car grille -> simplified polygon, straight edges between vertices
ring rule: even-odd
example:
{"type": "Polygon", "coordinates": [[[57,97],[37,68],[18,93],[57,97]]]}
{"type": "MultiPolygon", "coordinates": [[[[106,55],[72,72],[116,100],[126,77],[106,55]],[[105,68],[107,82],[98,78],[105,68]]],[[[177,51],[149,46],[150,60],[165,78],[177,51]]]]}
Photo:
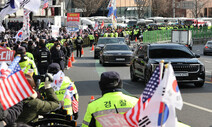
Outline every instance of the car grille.
{"type": "Polygon", "coordinates": [[[124,62],[130,62],[131,61],[131,57],[129,56],[109,56],[109,58],[108,56],[106,60],[110,62],[121,62],[119,63],[124,62]],[[126,60],[120,60],[120,61],[116,59],[121,59],[119,58],[123,58],[126,60]]]}
{"type": "Polygon", "coordinates": [[[180,71],[194,72],[197,72],[199,69],[199,65],[195,64],[185,65],[172,64],[174,65],[172,65],[175,72],[180,71]]]}

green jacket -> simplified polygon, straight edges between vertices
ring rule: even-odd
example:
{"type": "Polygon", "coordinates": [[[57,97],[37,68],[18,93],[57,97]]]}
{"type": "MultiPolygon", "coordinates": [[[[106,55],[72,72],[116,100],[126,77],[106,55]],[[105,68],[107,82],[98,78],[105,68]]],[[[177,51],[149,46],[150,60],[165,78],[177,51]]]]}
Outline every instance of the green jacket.
{"type": "Polygon", "coordinates": [[[54,90],[51,88],[45,90],[47,98],[47,100],[42,100],[37,98],[33,99],[34,98],[30,97],[24,100],[23,101],[24,104],[23,111],[16,122],[30,123],[29,122],[31,121],[35,121],[40,114],[45,114],[49,112],[53,111],[58,108],[59,108],[59,101],[57,97],[54,93],[54,90]]]}
{"type": "Polygon", "coordinates": [[[89,127],[89,125],[93,126],[96,125],[96,127],[102,127],[102,125],[95,119],[98,117],[106,115],[110,113],[111,112],[116,113],[116,110],[114,106],[115,104],[117,109],[120,114],[124,114],[125,112],[129,110],[133,107],[135,106],[138,101],[138,99],[134,97],[127,95],[126,95],[121,92],[111,92],[104,94],[102,97],[88,104],[87,111],[86,111],[82,125],[82,127],[89,127]],[[94,117],[95,122],[91,122],[91,121],[94,117]]]}
{"type": "Polygon", "coordinates": [[[33,69],[34,72],[32,72],[36,75],[38,75],[38,71],[36,65],[34,61],[27,57],[24,57],[28,60],[21,62],[19,62],[19,64],[24,73],[24,74],[28,74],[31,68],[32,69],[33,69]]]}

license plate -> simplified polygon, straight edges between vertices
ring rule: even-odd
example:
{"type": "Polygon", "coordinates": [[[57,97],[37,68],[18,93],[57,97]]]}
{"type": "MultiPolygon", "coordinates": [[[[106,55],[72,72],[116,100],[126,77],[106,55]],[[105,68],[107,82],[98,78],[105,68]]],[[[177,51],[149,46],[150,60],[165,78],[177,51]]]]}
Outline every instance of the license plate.
{"type": "Polygon", "coordinates": [[[125,58],[116,58],[117,61],[125,61],[125,58]]]}
{"type": "Polygon", "coordinates": [[[175,73],[176,78],[177,77],[181,77],[188,76],[188,73],[175,73]]]}

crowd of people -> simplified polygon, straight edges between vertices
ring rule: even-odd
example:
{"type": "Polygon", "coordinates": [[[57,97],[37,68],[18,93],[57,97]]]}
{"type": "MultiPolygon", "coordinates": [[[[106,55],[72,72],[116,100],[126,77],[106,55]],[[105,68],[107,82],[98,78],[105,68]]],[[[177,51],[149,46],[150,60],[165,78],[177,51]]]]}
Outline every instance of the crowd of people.
{"type": "MultiPolygon", "coordinates": [[[[19,64],[24,73],[27,80],[33,89],[34,94],[8,109],[4,111],[1,104],[0,107],[0,125],[9,126],[28,124],[37,120],[39,115],[51,112],[59,109],[63,107],[67,110],[69,115],[73,115],[74,120],[78,120],[78,112],[73,111],[71,99],[64,99],[65,91],[71,84],[74,91],[74,97],[79,102],[79,97],[77,87],[71,79],[67,76],[64,77],[62,84],[59,90],[54,90],[50,84],[53,80],[53,76],[62,71],[63,72],[67,69],[68,61],[72,54],[74,49],[76,49],[76,56],[81,57],[82,46],[86,43],[84,41],[86,37],[89,41],[87,46],[92,46],[97,41],[99,37],[122,37],[129,38],[129,40],[135,40],[135,38],[141,38],[142,33],[153,28],[141,27],[137,27],[119,28],[115,30],[110,27],[105,27],[96,31],[89,29],[81,30],[76,33],[68,33],[65,28],[60,28],[60,36],[56,38],[51,37],[51,30],[36,28],[32,28],[30,37],[22,41],[13,38],[17,29],[8,30],[4,33],[1,33],[1,41],[0,46],[15,51],[15,56],[20,56],[21,58],[19,64]]],[[[102,92],[102,97],[88,104],[87,110],[84,117],[82,124],[83,127],[101,127],[100,123],[96,119],[97,117],[108,114],[109,112],[120,113],[122,114],[130,109],[137,103],[138,99],[134,97],[125,94],[121,92],[123,85],[120,76],[117,72],[112,71],[102,73],[100,78],[99,85],[100,89],[102,92]]]]}

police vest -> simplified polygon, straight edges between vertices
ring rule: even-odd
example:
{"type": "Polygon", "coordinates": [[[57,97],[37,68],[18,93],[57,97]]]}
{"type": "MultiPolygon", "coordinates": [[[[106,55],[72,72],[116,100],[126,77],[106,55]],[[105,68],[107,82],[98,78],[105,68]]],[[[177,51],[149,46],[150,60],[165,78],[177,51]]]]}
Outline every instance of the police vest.
{"type": "MultiPolygon", "coordinates": [[[[123,114],[133,107],[135,106],[138,101],[138,99],[134,97],[126,95],[121,92],[110,92],[105,94],[100,98],[88,104],[87,110],[83,120],[82,127],[88,127],[91,121],[92,117],[92,115],[95,119],[101,116],[107,115],[108,114],[112,112],[115,113],[117,113],[116,110],[121,114],[123,114]],[[116,108],[114,106],[115,104],[116,108]]],[[[96,119],[96,127],[102,127],[102,126],[96,119]]]]}
{"type": "Polygon", "coordinates": [[[32,69],[34,74],[37,75],[38,75],[37,67],[36,66],[34,62],[34,61],[27,57],[25,57],[26,61],[20,62],[19,63],[20,66],[24,73],[25,74],[30,74],[32,77],[31,72],[30,68],[31,69],[32,69]]]}
{"type": "MultiPolygon", "coordinates": [[[[67,110],[69,115],[72,115],[73,113],[72,107],[72,103],[71,99],[65,98],[63,97],[65,97],[65,93],[67,89],[68,86],[69,88],[70,84],[72,84],[76,98],[77,101],[79,101],[78,91],[77,90],[75,84],[71,81],[69,77],[65,76],[59,91],[55,91],[55,95],[56,94],[59,101],[64,101],[64,109],[65,109],[67,110]]],[[[44,82],[43,82],[39,85],[39,89],[43,87],[44,87],[44,82]]]]}
{"type": "Polygon", "coordinates": [[[26,56],[32,60],[34,61],[34,57],[32,53],[28,52],[26,52],[26,56]]]}
{"type": "Polygon", "coordinates": [[[39,53],[40,61],[38,61],[40,64],[45,65],[47,66],[48,64],[48,55],[49,51],[46,47],[45,49],[39,49],[39,53]]]}
{"type": "Polygon", "coordinates": [[[88,35],[89,39],[91,40],[95,40],[94,36],[92,35],[88,35]]]}

